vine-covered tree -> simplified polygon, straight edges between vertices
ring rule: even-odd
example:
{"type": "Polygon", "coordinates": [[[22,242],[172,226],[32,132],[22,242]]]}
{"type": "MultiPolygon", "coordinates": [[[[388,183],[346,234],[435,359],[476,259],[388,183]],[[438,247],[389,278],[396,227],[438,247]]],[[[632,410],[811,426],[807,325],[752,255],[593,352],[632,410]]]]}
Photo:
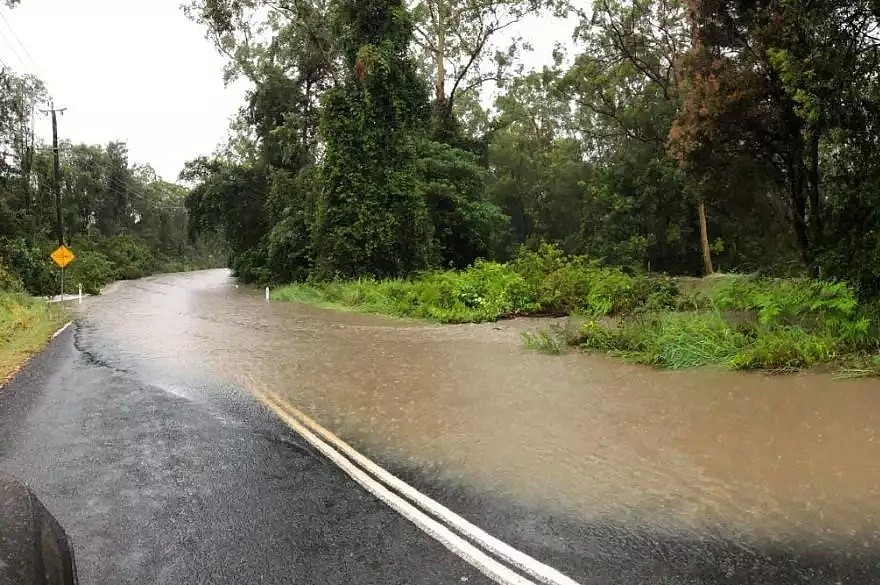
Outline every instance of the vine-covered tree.
{"type": "Polygon", "coordinates": [[[344,83],[325,93],[321,123],[321,135],[326,145],[322,171],[322,190],[315,231],[316,272],[319,277],[371,275],[388,276],[411,273],[429,266],[432,236],[425,200],[419,196],[415,172],[417,134],[428,116],[427,90],[408,51],[412,36],[412,22],[403,4],[400,0],[347,0],[339,3],[335,24],[344,54],[344,83]]]}

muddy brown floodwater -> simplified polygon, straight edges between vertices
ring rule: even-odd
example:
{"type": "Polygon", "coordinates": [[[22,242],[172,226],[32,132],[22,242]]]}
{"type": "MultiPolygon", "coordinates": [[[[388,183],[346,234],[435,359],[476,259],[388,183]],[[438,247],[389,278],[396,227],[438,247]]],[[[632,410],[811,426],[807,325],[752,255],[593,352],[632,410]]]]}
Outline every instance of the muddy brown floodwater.
{"type": "Polygon", "coordinates": [[[574,353],[555,358],[521,348],[519,332],[539,326],[535,321],[523,320],[484,325],[438,326],[323,310],[301,304],[265,303],[261,292],[236,287],[226,271],[209,271],[123,283],[84,304],[84,326],[99,328],[117,354],[143,365],[224,379],[254,389],[270,388],[360,449],[487,492],[513,497],[578,518],[679,533],[728,533],[762,542],[796,542],[874,550],[880,548],[880,387],[878,380],[838,381],[826,375],[804,374],[782,377],[714,371],[662,372],[599,356],[574,353]]]}

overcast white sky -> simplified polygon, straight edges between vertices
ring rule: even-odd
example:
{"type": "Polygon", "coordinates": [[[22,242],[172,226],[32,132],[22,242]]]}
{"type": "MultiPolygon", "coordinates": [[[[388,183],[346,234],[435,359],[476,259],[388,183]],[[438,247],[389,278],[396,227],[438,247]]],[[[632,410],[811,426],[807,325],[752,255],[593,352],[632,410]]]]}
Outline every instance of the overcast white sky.
{"type": "MultiPolygon", "coordinates": [[[[0,19],[0,59],[15,70],[33,72],[46,82],[57,107],[69,108],[59,122],[60,137],[79,142],[103,144],[114,139],[128,142],[131,161],[151,164],[164,179],[175,180],[184,162],[200,154],[209,154],[226,135],[229,118],[243,101],[241,88],[224,89],[222,78],[223,61],[198,25],[188,20],[179,8],[180,0],[25,0],[13,10],[0,6],[0,12],[9,24],[0,19]],[[10,26],[27,51],[18,44],[10,26]]],[[[52,135],[47,117],[37,121],[37,133],[47,141],[52,135]]]]}
{"type": "MultiPolygon", "coordinates": [[[[128,142],[131,162],[150,163],[164,179],[174,181],[186,160],[211,152],[226,136],[229,119],[243,102],[243,87],[224,88],[222,78],[223,60],[205,37],[201,27],[187,19],[180,9],[181,0],[25,0],[13,10],[0,5],[0,59],[15,70],[33,73],[45,81],[57,107],[69,108],[59,122],[60,137],[77,142],[104,144],[114,139],[128,142]]],[[[571,25],[550,19],[526,23],[520,31],[536,48],[527,60],[531,67],[548,61],[554,42],[570,40],[571,25]]],[[[47,117],[37,117],[37,134],[48,142],[52,133],[47,117]]]]}

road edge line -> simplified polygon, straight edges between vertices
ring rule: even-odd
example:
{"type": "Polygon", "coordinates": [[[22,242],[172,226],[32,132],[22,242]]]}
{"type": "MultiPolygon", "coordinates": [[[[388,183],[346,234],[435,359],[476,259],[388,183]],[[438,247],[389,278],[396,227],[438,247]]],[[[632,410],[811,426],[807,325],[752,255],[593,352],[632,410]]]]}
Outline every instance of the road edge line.
{"type": "Polygon", "coordinates": [[[428,512],[451,526],[495,555],[531,576],[548,585],[580,585],[568,576],[522,552],[493,536],[433,499],[417,490],[360,453],[300,410],[286,402],[273,392],[271,392],[272,399],[292,416],[379,480],[428,512]]]}
{"type": "Polygon", "coordinates": [[[53,339],[53,340],[59,336],[70,327],[73,323],[73,321],[70,321],[67,323],[52,335],[51,339],[53,339]]]}
{"type": "Polygon", "coordinates": [[[338,451],[315,435],[273,399],[265,394],[254,392],[257,399],[273,412],[293,430],[367,491],[394,510],[428,535],[492,580],[502,585],[535,585],[534,583],[491,557],[457,534],[372,478],[338,451]]]}

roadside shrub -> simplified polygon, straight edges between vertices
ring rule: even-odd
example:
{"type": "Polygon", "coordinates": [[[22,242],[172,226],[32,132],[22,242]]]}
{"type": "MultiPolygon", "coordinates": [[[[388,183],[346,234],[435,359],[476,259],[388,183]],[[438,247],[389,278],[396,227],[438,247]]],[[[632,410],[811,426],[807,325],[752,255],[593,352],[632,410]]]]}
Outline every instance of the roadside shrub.
{"type": "Polygon", "coordinates": [[[722,317],[720,313],[662,313],[629,317],[615,326],[590,322],[585,325],[579,338],[573,342],[585,348],[616,354],[637,362],[670,369],[683,369],[709,365],[720,365],[734,369],[788,371],[815,366],[837,360],[850,350],[842,337],[826,331],[810,332],[798,326],[735,325],[722,317]]]}
{"type": "MultiPolygon", "coordinates": [[[[535,294],[535,301],[543,312],[554,314],[565,314],[578,313],[599,316],[628,312],[645,303],[652,293],[667,294],[677,294],[677,290],[673,293],[668,284],[658,280],[652,283],[647,279],[634,277],[615,267],[604,267],[582,256],[568,256],[557,246],[544,243],[535,251],[523,249],[510,264],[511,268],[522,277],[535,294]],[[651,285],[659,285],[653,291],[651,285]]],[[[654,302],[662,302],[659,296],[654,302]]]]}
{"type": "Polygon", "coordinates": [[[45,302],[38,301],[23,293],[0,292],[0,345],[6,344],[17,334],[27,330],[43,317],[47,310],[45,302]]]}
{"type": "Polygon", "coordinates": [[[648,276],[636,279],[629,305],[625,310],[632,312],[654,312],[675,309],[681,295],[679,288],[674,279],[668,276],[648,276]]]}
{"type": "Polygon", "coordinates": [[[569,346],[577,336],[575,332],[571,331],[568,327],[556,324],[554,324],[547,330],[541,330],[534,332],[523,332],[521,335],[523,344],[526,348],[535,350],[552,355],[559,355],[565,352],[569,346]]]}
{"type": "Polygon", "coordinates": [[[91,294],[100,294],[101,288],[115,279],[117,272],[112,262],[103,254],[93,251],[84,251],[79,253],[76,260],[72,263],[68,271],[69,277],[69,291],[72,291],[77,284],[82,284],[84,293],[91,294]]]}
{"type": "Polygon", "coordinates": [[[473,266],[463,271],[449,271],[429,273],[416,280],[413,284],[420,315],[446,322],[481,321],[494,320],[500,317],[516,315],[538,310],[539,306],[535,302],[533,292],[523,277],[503,264],[478,260],[473,266]]]}
{"type": "Polygon", "coordinates": [[[737,278],[727,280],[717,287],[709,291],[708,295],[717,310],[754,311],[759,322],[764,325],[802,325],[812,328],[843,328],[855,319],[858,308],[858,301],[854,291],[845,283],[808,280],[781,280],[737,278]]]}
{"type": "Polygon", "coordinates": [[[20,279],[25,289],[32,294],[39,295],[57,294],[58,290],[58,270],[48,257],[52,250],[49,245],[41,246],[35,246],[22,237],[13,239],[0,241],[0,257],[7,268],[20,279]]]}
{"type": "Polygon", "coordinates": [[[101,253],[114,265],[114,277],[118,280],[128,280],[140,278],[150,275],[157,267],[157,262],[151,250],[131,236],[127,235],[120,235],[105,240],[100,246],[101,253]]]}

